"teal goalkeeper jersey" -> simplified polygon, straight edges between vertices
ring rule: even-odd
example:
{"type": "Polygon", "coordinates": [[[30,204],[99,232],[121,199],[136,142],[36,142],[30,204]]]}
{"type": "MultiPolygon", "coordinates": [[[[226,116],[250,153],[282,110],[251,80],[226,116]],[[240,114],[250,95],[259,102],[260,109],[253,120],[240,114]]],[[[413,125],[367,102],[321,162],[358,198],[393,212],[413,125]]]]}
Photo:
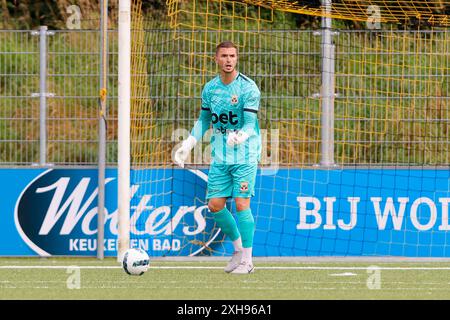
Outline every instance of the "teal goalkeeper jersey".
{"type": "Polygon", "coordinates": [[[204,87],[202,93],[202,100],[200,116],[191,133],[199,142],[212,123],[211,148],[211,164],[252,164],[260,162],[261,146],[261,141],[259,125],[257,115],[260,104],[260,91],[254,81],[250,79],[241,73],[238,73],[235,79],[227,85],[223,84],[219,75],[207,83],[204,87]],[[231,146],[227,145],[227,138],[230,132],[244,130],[250,136],[247,140],[239,145],[231,146]]]}

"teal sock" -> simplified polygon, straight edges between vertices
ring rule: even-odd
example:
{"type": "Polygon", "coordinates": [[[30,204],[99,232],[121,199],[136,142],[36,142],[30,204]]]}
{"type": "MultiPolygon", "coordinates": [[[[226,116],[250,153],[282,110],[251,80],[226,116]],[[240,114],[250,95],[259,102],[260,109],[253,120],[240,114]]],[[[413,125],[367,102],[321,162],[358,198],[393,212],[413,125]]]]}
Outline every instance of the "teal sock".
{"type": "Polygon", "coordinates": [[[237,240],[240,236],[236,221],[230,212],[225,206],[223,209],[217,212],[213,213],[214,218],[217,224],[221,229],[224,234],[230,237],[231,240],[233,241],[237,240]]]}
{"type": "Polygon", "coordinates": [[[254,220],[251,209],[249,208],[242,211],[238,211],[237,213],[239,224],[239,230],[242,238],[242,242],[243,248],[249,248],[253,246],[253,240],[255,229],[255,225],[254,220]]]}

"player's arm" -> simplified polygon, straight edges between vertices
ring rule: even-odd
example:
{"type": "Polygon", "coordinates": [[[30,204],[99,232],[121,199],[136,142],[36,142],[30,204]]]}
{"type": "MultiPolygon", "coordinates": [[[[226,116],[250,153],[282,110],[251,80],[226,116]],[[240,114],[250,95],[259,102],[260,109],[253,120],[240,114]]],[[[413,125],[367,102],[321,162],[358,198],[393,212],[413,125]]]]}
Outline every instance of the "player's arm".
{"type": "Polygon", "coordinates": [[[202,138],[205,133],[209,128],[211,121],[211,111],[208,98],[206,95],[205,90],[203,90],[202,95],[202,102],[200,114],[198,119],[194,125],[188,138],[183,141],[181,146],[175,153],[174,158],[174,162],[178,165],[183,168],[184,164],[192,149],[196,144],[202,138]]]}
{"type": "Polygon", "coordinates": [[[243,110],[243,126],[238,132],[234,132],[229,135],[227,141],[228,144],[231,145],[239,144],[244,142],[251,136],[256,134],[255,129],[257,121],[257,113],[259,108],[260,100],[260,94],[259,90],[253,90],[248,97],[245,103],[243,110]]]}
{"type": "Polygon", "coordinates": [[[199,141],[203,136],[208,129],[209,129],[211,121],[211,111],[209,107],[206,107],[202,104],[200,115],[193,128],[192,128],[190,136],[191,136],[196,140],[194,141],[199,141]]]}
{"type": "Polygon", "coordinates": [[[257,110],[253,109],[249,109],[245,110],[244,108],[244,114],[243,118],[244,124],[242,128],[239,132],[243,132],[249,136],[247,138],[255,134],[257,134],[256,133],[254,129],[256,125],[257,121],[257,110]]]}

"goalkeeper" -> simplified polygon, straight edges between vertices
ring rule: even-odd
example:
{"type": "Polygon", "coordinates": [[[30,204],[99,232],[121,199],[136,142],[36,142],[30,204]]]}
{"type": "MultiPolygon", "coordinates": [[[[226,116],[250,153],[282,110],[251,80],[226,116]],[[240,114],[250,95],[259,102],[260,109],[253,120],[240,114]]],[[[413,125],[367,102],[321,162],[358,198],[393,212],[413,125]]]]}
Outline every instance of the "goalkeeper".
{"type": "Polygon", "coordinates": [[[221,42],[216,48],[215,59],[221,73],[207,83],[203,89],[200,115],[189,136],[175,153],[174,158],[175,163],[182,167],[192,149],[210,127],[212,122],[213,133],[211,139],[211,163],[208,178],[207,192],[208,208],[212,213],[217,224],[225,234],[232,240],[234,251],[231,259],[225,267],[225,272],[236,274],[247,274],[253,272],[252,252],[255,223],[250,207],[250,200],[253,195],[258,163],[260,159],[261,149],[261,141],[257,114],[260,102],[260,92],[255,82],[236,70],[238,55],[237,47],[230,41],[221,42]],[[226,206],[226,199],[233,197],[236,205],[238,224],[226,206]]]}

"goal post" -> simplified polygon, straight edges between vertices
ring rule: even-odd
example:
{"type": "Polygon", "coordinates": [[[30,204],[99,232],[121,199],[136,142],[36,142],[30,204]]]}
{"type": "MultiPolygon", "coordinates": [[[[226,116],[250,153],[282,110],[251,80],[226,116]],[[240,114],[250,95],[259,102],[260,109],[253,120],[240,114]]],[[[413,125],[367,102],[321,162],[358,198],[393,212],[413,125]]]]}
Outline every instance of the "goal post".
{"type": "Polygon", "coordinates": [[[130,245],[130,112],[131,90],[131,0],[119,0],[118,31],[118,134],[118,252],[117,257],[119,262],[121,262],[123,255],[130,245]]]}

